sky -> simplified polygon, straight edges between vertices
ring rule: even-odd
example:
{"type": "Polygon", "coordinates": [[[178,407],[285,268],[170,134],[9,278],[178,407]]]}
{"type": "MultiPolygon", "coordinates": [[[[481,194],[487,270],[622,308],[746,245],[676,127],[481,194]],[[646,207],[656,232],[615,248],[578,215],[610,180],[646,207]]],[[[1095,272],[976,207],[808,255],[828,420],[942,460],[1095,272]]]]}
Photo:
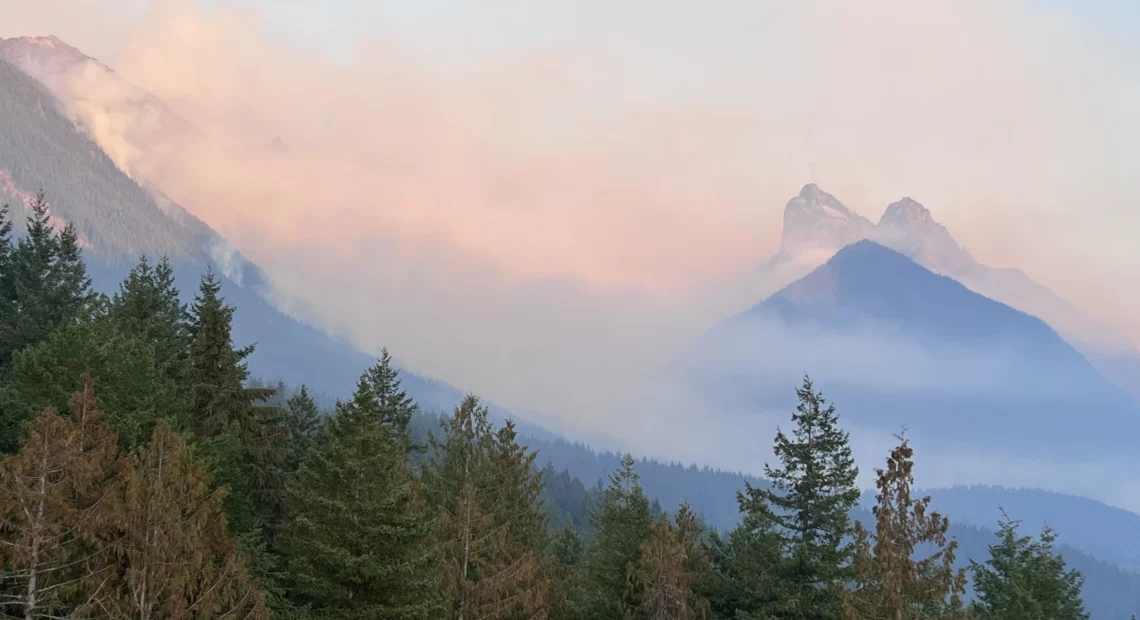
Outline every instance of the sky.
{"type": "MultiPolygon", "coordinates": [[[[618,392],[674,357],[714,321],[758,300],[743,281],[776,250],[784,203],[813,181],[871,220],[904,195],[920,201],[983,263],[1018,268],[1139,343],[1140,197],[1140,45],[1130,33],[1140,24],[1140,10],[1125,2],[963,0],[952,3],[726,0],[697,3],[673,0],[309,1],[289,0],[0,0],[0,37],[55,33],[158,97],[200,130],[202,139],[184,148],[123,156],[132,174],[151,177],[270,273],[293,310],[373,351],[386,344],[407,364],[519,410],[542,409],[585,427],[616,427],[618,392]],[[276,137],[289,148],[284,152],[263,148],[276,137]]],[[[110,152],[121,137],[111,121],[100,138],[110,152]]]]}

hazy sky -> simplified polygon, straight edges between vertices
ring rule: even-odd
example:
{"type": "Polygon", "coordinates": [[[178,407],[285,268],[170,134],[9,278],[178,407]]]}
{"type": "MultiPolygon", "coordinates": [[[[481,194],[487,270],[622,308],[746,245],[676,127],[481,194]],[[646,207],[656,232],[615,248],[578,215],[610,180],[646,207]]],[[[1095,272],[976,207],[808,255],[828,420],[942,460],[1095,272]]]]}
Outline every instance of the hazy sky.
{"type": "Polygon", "coordinates": [[[742,0],[545,0],[312,2],[305,0],[0,0],[0,36],[55,33],[160,97],[203,131],[204,142],[166,159],[133,162],[270,272],[288,294],[311,301],[313,317],[368,348],[386,344],[413,366],[514,407],[545,409],[590,426],[616,425],[610,392],[652,370],[717,318],[752,300],[748,291],[707,292],[759,266],[777,246],[783,204],[806,182],[815,182],[872,220],[904,194],[923,202],[982,263],[1021,268],[1095,316],[1140,340],[1140,244],[1140,116],[1139,10],[1126,3],[961,0],[951,3],[742,0]],[[276,136],[290,147],[285,154],[256,149],[276,136]]]}

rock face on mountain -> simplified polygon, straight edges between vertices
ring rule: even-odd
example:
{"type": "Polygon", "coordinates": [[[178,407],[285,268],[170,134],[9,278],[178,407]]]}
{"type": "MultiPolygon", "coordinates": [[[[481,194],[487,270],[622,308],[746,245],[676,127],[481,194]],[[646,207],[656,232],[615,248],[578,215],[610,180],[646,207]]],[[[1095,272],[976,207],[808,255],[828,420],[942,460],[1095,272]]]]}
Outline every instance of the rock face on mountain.
{"type": "Polygon", "coordinates": [[[799,195],[788,201],[784,213],[780,253],[793,255],[818,249],[828,250],[842,247],[863,239],[872,238],[876,232],[872,222],[850,210],[832,195],[825,192],[812,183],[803,187],[799,195]]]}
{"type": "Polygon", "coordinates": [[[787,388],[807,369],[836,402],[842,403],[846,420],[857,425],[894,433],[905,424],[921,435],[1017,457],[1042,457],[1051,452],[1087,456],[1108,452],[1124,454],[1130,441],[1101,431],[1106,428],[1140,430],[1140,409],[1124,393],[1107,381],[1044,321],[978,294],[951,278],[934,273],[904,255],[875,242],[861,241],[843,248],[825,264],[745,312],[714,327],[695,346],[684,362],[681,375],[693,381],[693,393],[711,397],[710,410],[744,413],[792,407],[787,388]]]}
{"type": "Polygon", "coordinates": [[[148,192],[126,176],[93,140],[66,118],[54,96],[44,87],[12,64],[0,59],[0,171],[0,190],[15,203],[26,206],[34,193],[40,190],[47,192],[53,215],[74,223],[87,248],[105,261],[124,258],[132,260],[142,253],[168,255],[173,259],[201,263],[207,258],[205,250],[218,236],[203,223],[187,215],[180,224],[173,223],[170,216],[157,207],[148,192]]]}
{"type": "Polygon", "coordinates": [[[889,205],[877,224],[853,211],[814,184],[808,184],[786,204],[780,249],[774,260],[801,263],[816,261],[814,266],[822,264],[841,248],[862,240],[871,240],[891,248],[911,258],[935,272],[957,278],[968,276],[981,267],[966,250],[961,247],[942,224],[938,223],[927,208],[913,199],[906,197],[889,205]]]}
{"type": "Polygon", "coordinates": [[[870,237],[910,257],[933,271],[954,277],[968,276],[978,269],[979,265],[968,252],[953,239],[946,227],[935,221],[929,210],[919,203],[908,197],[889,205],[880,220],[874,235],[870,237]]]}
{"type": "Polygon", "coordinates": [[[859,215],[813,184],[808,184],[786,205],[784,216],[784,227],[779,252],[762,267],[762,277],[773,290],[805,275],[812,269],[824,263],[843,247],[859,240],[870,240],[900,252],[933,272],[954,278],[975,292],[1042,318],[1092,361],[1119,386],[1140,402],[1140,375],[1130,370],[1140,367],[1140,354],[1126,337],[1091,320],[1070,304],[1017,269],[993,268],[978,262],[922,204],[908,197],[889,205],[876,225],[859,215]]]}

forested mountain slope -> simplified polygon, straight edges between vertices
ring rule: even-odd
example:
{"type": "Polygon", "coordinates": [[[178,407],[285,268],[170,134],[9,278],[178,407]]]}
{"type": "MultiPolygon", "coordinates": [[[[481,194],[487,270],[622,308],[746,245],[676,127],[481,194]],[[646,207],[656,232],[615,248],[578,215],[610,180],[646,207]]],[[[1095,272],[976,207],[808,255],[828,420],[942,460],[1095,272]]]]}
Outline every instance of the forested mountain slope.
{"type": "Polygon", "coordinates": [[[1140,541],[1131,534],[1140,530],[1140,515],[1085,498],[1038,489],[1015,489],[992,486],[976,485],[927,490],[944,510],[955,517],[956,522],[992,529],[1000,519],[1002,509],[1012,518],[1023,520],[1027,527],[1037,529],[1046,524],[1062,533],[1064,542],[1089,554],[1130,570],[1140,569],[1140,541]]]}
{"type": "MultiPolygon", "coordinates": [[[[226,299],[242,309],[235,318],[235,340],[258,345],[249,362],[257,375],[269,379],[282,379],[293,384],[308,383],[312,388],[337,397],[350,393],[355,374],[369,363],[372,357],[310,325],[278,311],[271,301],[272,285],[258,267],[247,260],[221,236],[179,206],[158,196],[123,173],[92,139],[64,115],[51,91],[0,57],[0,189],[0,203],[11,203],[18,234],[31,199],[42,189],[57,221],[74,223],[88,259],[90,273],[97,290],[112,293],[140,255],[170,257],[186,302],[194,293],[192,286],[208,266],[218,273],[226,299]]],[[[449,409],[463,397],[460,391],[430,378],[410,375],[407,380],[417,397],[427,404],[449,409]]]]}

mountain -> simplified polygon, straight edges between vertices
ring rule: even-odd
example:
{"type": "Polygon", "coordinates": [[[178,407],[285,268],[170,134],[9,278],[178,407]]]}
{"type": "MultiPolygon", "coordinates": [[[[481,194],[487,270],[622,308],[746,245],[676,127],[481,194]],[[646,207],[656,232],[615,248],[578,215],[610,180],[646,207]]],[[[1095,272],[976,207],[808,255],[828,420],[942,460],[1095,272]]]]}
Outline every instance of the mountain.
{"type": "Polygon", "coordinates": [[[877,239],[886,246],[893,248],[935,272],[959,277],[972,273],[981,267],[968,252],[959,245],[944,226],[935,221],[929,210],[919,203],[908,197],[889,205],[880,219],[875,234],[870,238],[877,239]]]}
{"type": "Polygon", "coordinates": [[[60,103],[60,108],[70,120],[80,125],[96,139],[119,168],[137,180],[145,183],[149,169],[164,154],[179,148],[198,133],[196,128],[180,117],[161,99],[125,80],[104,64],[53,36],[40,37],[24,37],[0,40],[0,56],[44,85],[60,103]]]}
{"type": "Polygon", "coordinates": [[[762,267],[760,276],[773,290],[799,278],[826,261],[843,247],[860,240],[871,240],[904,254],[933,272],[951,277],[978,293],[1039,317],[1056,329],[1119,387],[1127,391],[1140,403],[1140,355],[1127,337],[1088,318],[1069,303],[1018,269],[994,268],[981,264],[955,240],[947,228],[935,220],[928,208],[910,198],[904,198],[889,205],[877,224],[859,215],[813,184],[808,184],[786,204],[780,250],[762,267]]]}
{"type": "Polygon", "coordinates": [[[799,194],[788,202],[784,213],[780,255],[788,257],[802,256],[817,251],[829,251],[874,236],[876,227],[868,220],[850,210],[833,196],[823,191],[813,184],[805,185],[799,194]]]}
{"type": "Polygon", "coordinates": [[[982,296],[946,276],[935,274],[902,254],[869,240],[846,246],[822,266],[752,308],[715,326],[696,343],[680,367],[696,393],[713,398],[709,409],[741,413],[763,409],[790,410],[788,389],[807,369],[835,402],[841,403],[847,422],[892,433],[905,424],[919,434],[999,453],[1063,460],[1066,454],[1090,456],[1110,447],[1115,454],[1127,454],[1133,448],[1129,433],[1140,431],[1140,407],[1107,380],[1042,320],[982,296]]]}
{"type": "Polygon", "coordinates": [[[74,223],[87,249],[105,262],[144,253],[169,255],[173,259],[194,262],[202,262],[219,237],[201,222],[183,211],[176,217],[158,208],[146,190],[124,175],[102,149],[62,114],[53,95],[23,72],[0,59],[0,108],[5,122],[0,126],[0,187],[8,197],[25,206],[30,203],[33,192],[50,189],[53,214],[74,223]]]}
{"type": "MultiPolygon", "coordinates": [[[[77,224],[98,289],[111,292],[140,253],[170,255],[187,299],[193,294],[197,278],[208,266],[223,276],[223,293],[237,308],[234,337],[240,343],[259,343],[250,365],[258,375],[295,384],[303,382],[328,395],[343,395],[371,357],[276,309],[271,281],[222,237],[149,184],[131,156],[132,149],[156,148],[195,131],[159,100],[124,83],[112,70],[52,37],[0,41],[0,192],[18,207],[27,204],[36,190],[45,189],[57,219],[77,224]],[[98,141],[93,113],[107,109],[117,111],[113,116],[132,119],[126,150],[108,152],[98,141]]],[[[761,311],[791,325],[826,326],[842,342],[859,328],[887,323],[933,348],[960,337],[972,347],[983,347],[1007,331],[1011,348],[1037,355],[1041,367],[1056,363],[1081,392],[1099,380],[1049,336],[1039,350],[1025,345],[1043,336],[1042,327],[1008,308],[978,307],[959,290],[929,289],[929,273],[916,271],[891,254],[840,260],[833,271],[775,298],[761,311]],[[869,270],[897,279],[899,289],[915,288],[919,295],[850,286],[869,270]],[[925,302],[945,304],[943,315],[926,318],[925,302]],[[974,332],[966,319],[974,319],[998,331],[974,332]]],[[[786,217],[787,251],[803,259],[806,247],[823,257],[801,261],[807,273],[841,248],[879,231],[933,230],[913,205],[900,205],[886,222],[871,223],[816,188],[805,188],[786,217]]],[[[644,461],[638,465],[647,491],[668,509],[688,500],[717,527],[728,528],[736,521],[735,493],[747,477],[700,467],[644,461]]],[[[1113,618],[1136,606],[1138,577],[1100,562],[1079,546],[1065,557],[1089,576],[1086,593],[1096,617],[1113,618]]],[[[589,485],[614,469],[619,456],[568,443],[534,426],[520,425],[531,446],[540,450],[540,460],[569,469],[589,485]]],[[[428,412],[449,409],[462,393],[445,383],[405,371],[404,384],[428,412]]],[[[1126,559],[1104,549],[1104,538],[1117,532],[1096,515],[1110,509],[1094,502],[1089,508],[1073,497],[1073,505],[1095,516],[1085,524],[1077,518],[1061,532],[1068,540],[1071,528],[1102,528],[1088,534],[1101,557],[1126,559]]],[[[982,558],[992,535],[963,523],[952,530],[972,557],[982,558]]],[[[955,255],[948,243],[909,249],[925,261],[947,261],[955,255]]],[[[990,498],[980,491],[966,490],[962,505],[981,514],[990,498]]],[[[796,375],[769,392],[786,394],[796,375]]],[[[786,420],[787,403],[772,397],[786,420]]],[[[273,140],[266,148],[288,149],[281,140],[273,140]]],[[[877,362],[857,359],[852,365],[870,366],[877,362]]],[[[756,341],[742,341],[745,349],[756,349],[756,341]]]]}
{"type": "MultiPolygon", "coordinates": [[[[940,510],[950,515],[960,524],[976,526],[991,531],[995,530],[1003,509],[1011,519],[1021,520],[1027,530],[1038,531],[1046,524],[1060,533],[1065,544],[1133,571],[1140,569],[1140,543],[1133,534],[1140,530],[1140,515],[1084,498],[1038,489],[1012,489],[994,486],[961,486],[951,488],[926,490],[940,510]]],[[[872,498],[864,496],[864,505],[872,498]]]]}
{"type": "MultiPolygon", "coordinates": [[[[0,40],[0,149],[0,204],[11,202],[17,226],[23,225],[23,214],[37,191],[44,190],[53,217],[61,227],[66,221],[75,225],[84,247],[88,269],[96,290],[112,294],[141,255],[170,257],[184,302],[192,301],[199,279],[208,267],[219,275],[225,300],[239,309],[234,315],[233,338],[238,345],[257,344],[249,362],[252,373],[262,379],[296,385],[303,383],[329,399],[349,395],[360,373],[374,362],[374,357],[275,307],[278,294],[267,276],[219,234],[147,182],[130,178],[97,142],[82,118],[69,116],[66,106],[44,85],[5,59],[11,57],[61,84],[75,83],[58,76],[88,76],[95,91],[132,94],[122,98],[123,104],[149,110],[166,125],[184,130],[188,127],[159,100],[142,91],[127,89],[111,70],[53,37],[0,40]]],[[[466,393],[444,382],[403,369],[403,385],[427,411],[450,411],[466,393]]],[[[553,439],[555,435],[538,425],[518,420],[519,431],[535,437],[553,439]]],[[[493,414],[500,419],[510,414],[491,404],[493,414]]],[[[154,138],[145,131],[138,131],[139,144],[154,138]]],[[[273,148],[287,148],[279,141],[273,148]]]]}
{"type": "MultiPolygon", "coordinates": [[[[234,337],[239,344],[257,343],[249,364],[255,374],[271,380],[281,379],[291,384],[307,383],[314,389],[332,396],[348,395],[358,375],[374,358],[273,307],[273,287],[262,271],[213,230],[164,196],[128,177],[81,126],[66,116],[61,104],[47,88],[4,59],[0,60],[0,162],[0,202],[11,202],[17,226],[36,191],[44,190],[55,220],[74,224],[83,243],[93,281],[98,291],[113,292],[140,254],[169,256],[186,302],[193,298],[201,274],[210,267],[222,277],[222,294],[241,310],[235,314],[234,337]]],[[[462,392],[441,382],[407,372],[406,385],[425,406],[449,409],[462,398],[462,392]]],[[[6,55],[16,48],[7,41],[0,47],[6,55]]]]}

